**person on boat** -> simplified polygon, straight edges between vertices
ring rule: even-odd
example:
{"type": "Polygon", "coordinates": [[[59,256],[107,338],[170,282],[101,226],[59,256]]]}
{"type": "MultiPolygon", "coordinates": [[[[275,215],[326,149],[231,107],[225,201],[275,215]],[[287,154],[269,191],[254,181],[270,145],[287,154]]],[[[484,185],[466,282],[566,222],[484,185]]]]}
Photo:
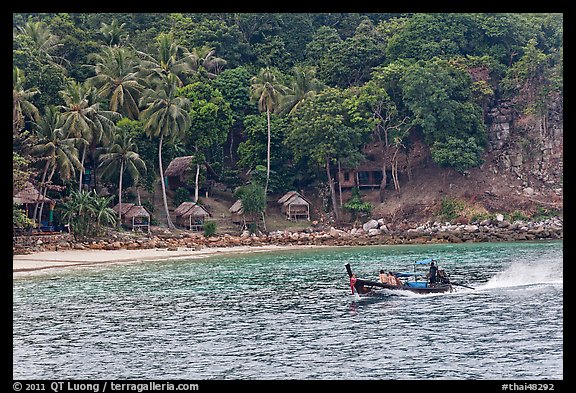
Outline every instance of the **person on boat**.
{"type": "Polygon", "coordinates": [[[441,284],[449,284],[450,282],[450,281],[447,274],[444,270],[445,269],[438,269],[438,274],[437,272],[438,280],[440,283],[441,284]]]}
{"type": "Polygon", "coordinates": [[[352,274],[352,276],[350,278],[350,285],[352,293],[352,295],[354,295],[354,291],[355,285],[357,281],[356,274],[352,274]]]}
{"type": "Polygon", "coordinates": [[[402,286],[403,284],[401,280],[392,272],[389,272],[388,275],[390,283],[391,284],[397,286],[402,286]]]}
{"type": "Polygon", "coordinates": [[[384,270],[380,270],[379,278],[381,283],[388,284],[390,284],[388,275],[386,274],[384,270]]]}
{"type": "Polygon", "coordinates": [[[434,261],[432,261],[430,266],[429,275],[429,283],[432,284],[436,284],[437,282],[437,275],[438,269],[434,261]]]}

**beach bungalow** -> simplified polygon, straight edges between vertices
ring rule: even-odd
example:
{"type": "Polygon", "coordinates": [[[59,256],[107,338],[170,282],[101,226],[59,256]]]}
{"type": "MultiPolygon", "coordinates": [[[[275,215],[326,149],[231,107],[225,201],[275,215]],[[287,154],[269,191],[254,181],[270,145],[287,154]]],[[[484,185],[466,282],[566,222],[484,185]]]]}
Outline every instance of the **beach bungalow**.
{"type": "Polygon", "coordinates": [[[244,223],[248,224],[256,222],[256,218],[252,215],[245,216],[244,211],[242,204],[242,201],[239,199],[228,209],[231,214],[232,222],[236,224],[244,224],[244,223]]]}
{"type": "Polygon", "coordinates": [[[310,203],[302,195],[295,191],[288,191],[285,195],[281,197],[278,201],[281,207],[281,213],[286,216],[287,220],[298,220],[298,218],[305,218],[310,221],[310,203]]]}
{"type": "Polygon", "coordinates": [[[164,173],[166,179],[167,185],[169,189],[175,190],[180,187],[186,187],[186,176],[190,173],[191,169],[191,164],[194,156],[185,156],[181,157],[178,157],[172,160],[168,166],[164,173]]]}
{"type": "Polygon", "coordinates": [[[27,218],[33,218],[35,206],[37,204],[48,204],[48,209],[45,205],[42,211],[44,219],[40,218],[40,229],[51,229],[50,227],[52,223],[53,211],[56,202],[49,198],[44,196],[36,189],[32,183],[26,182],[23,189],[13,196],[13,203],[19,205],[23,205],[27,218]]]}
{"type": "MultiPolygon", "coordinates": [[[[146,232],[150,232],[150,214],[145,207],[131,203],[122,203],[122,212],[121,210],[122,224],[125,226],[133,230],[146,230],[146,232]]],[[[120,211],[119,203],[112,208],[118,215],[120,211]]]]}
{"type": "Polygon", "coordinates": [[[199,231],[203,230],[204,221],[211,216],[209,212],[202,206],[197,203],[193,202],[183,202],[176,208],[174,212],[176,216],[176,224],[181,226],[186,227],[190,230],[195,231],[199,231]]]}

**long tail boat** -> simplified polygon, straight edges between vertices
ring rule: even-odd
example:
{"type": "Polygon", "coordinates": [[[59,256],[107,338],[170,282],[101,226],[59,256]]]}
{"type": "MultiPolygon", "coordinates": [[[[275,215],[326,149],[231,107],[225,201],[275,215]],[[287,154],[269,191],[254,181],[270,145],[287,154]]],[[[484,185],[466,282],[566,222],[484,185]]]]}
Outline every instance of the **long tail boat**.
{"type": "MultiPolygon", "coordinates": [[[[426,265],[433,261],[432,259],[426,259],[424,260],[415,262],[414,272],[392,272],[393,275],[399,278],[399,284],[395,285],[378,281],[358,278],[353,274],[349,263],[345,264],[346,269],[350,279],[350,286],[353,294],[356,293],[361,296],[371,296],[377,294],[382,289],[402,291],[408,291],[419,294],[425,294],[451,292],[453,291],[453,285],[450,281],[447,274],[441,276],[437,283],[431,283],[424,279],[418,279],[425,276],[425,273],[417,272],[416,265],[426,265]]],[[[464,286],[460,284],[454,284],[458,285],[464,286]]]]}

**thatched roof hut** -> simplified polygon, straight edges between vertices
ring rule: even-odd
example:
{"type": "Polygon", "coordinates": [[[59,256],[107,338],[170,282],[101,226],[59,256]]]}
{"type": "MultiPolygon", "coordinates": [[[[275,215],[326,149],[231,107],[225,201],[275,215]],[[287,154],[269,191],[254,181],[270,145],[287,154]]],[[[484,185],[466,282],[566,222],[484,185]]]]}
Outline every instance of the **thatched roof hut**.
{"type": "Polygon", "coordinates": [[[172,160],[165,171],[164,174],[167,179],[169,189],[176,189],[181,186],[185,185],[185,176],[187,171],[190,170],[190,166],[194,157],[193,155],[189,156],[178,157],[172,160]]]}
{"type": "Polygon", "coordinates": [[[26,182],[23,189],[13,196],[13,203],[22,204],[31,204],[40,203],[45,202],[43,203],[48,203],[52,201],[50,198],[44,196],[34,187],[32,183],[26,182]]]}
{"type": "Polygon", "coordinates": [[[256,222],[257,218],[255,214],[251,214],[247,215],[244,213],[244,209],[242,203],[242,202],[239,198],[229,209],[232,218],[232,222],[238,224],[245,223],[247,224],[256,222]]]}
{"type": "Polygon", "coordinates": [[[200,205],[194,202],[182,202],[174,212],[176,216],[176,224],[183,226],[188,226],[188,229],[193,230],[201,230],[204,222],[206,218],[210,217],[210,213],[206,209],[200,205]]]}
{"type": "Polygon", "coordinates": [[[285,215],[289,220],[292,219],[305,218],[310,221],[310,204],[302,195],[295,191],[288,192],[277,201],[281,206],[281,213],[285,215]]]}
{"type": "MultiPolygon", "coordinates": [[[[122,223],[133,230],[138,229],[145,229],[148,233],[150,230],[150,214],[145,207],[131,203],[122,203],[122,223]]],[[[112,208],[116,213],[120,213],[120,208],[119,203],[112,208]]]]}
{"type": "Polygon", "coordinates": [[[129,210],[133,207],[136,206],[132,203],[122,203],[122,208],[120,213],[120,205],[119,203],[113,207],[112,210],[116,212],[117,214],[121,214],[124,217],[129,210]]]}

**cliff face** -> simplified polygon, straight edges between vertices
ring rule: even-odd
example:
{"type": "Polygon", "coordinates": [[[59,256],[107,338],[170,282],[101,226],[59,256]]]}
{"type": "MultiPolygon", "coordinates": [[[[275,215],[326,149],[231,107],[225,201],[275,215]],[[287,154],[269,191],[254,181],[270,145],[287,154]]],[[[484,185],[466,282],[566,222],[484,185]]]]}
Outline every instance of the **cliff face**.
{"type": "Polygon", "coordinates": [[[522,115],[517,113],[509,102],[503,102],[488,113],[488,128],[490,144],[487,155],[493,159],[490,165],[495,174],[500,173],[512,174],[521,181],[523,186],[538,189],[561,189],[563,178],[563,109],[561,100],[557,99],[550,104],[547,116],[522,115]]]}

